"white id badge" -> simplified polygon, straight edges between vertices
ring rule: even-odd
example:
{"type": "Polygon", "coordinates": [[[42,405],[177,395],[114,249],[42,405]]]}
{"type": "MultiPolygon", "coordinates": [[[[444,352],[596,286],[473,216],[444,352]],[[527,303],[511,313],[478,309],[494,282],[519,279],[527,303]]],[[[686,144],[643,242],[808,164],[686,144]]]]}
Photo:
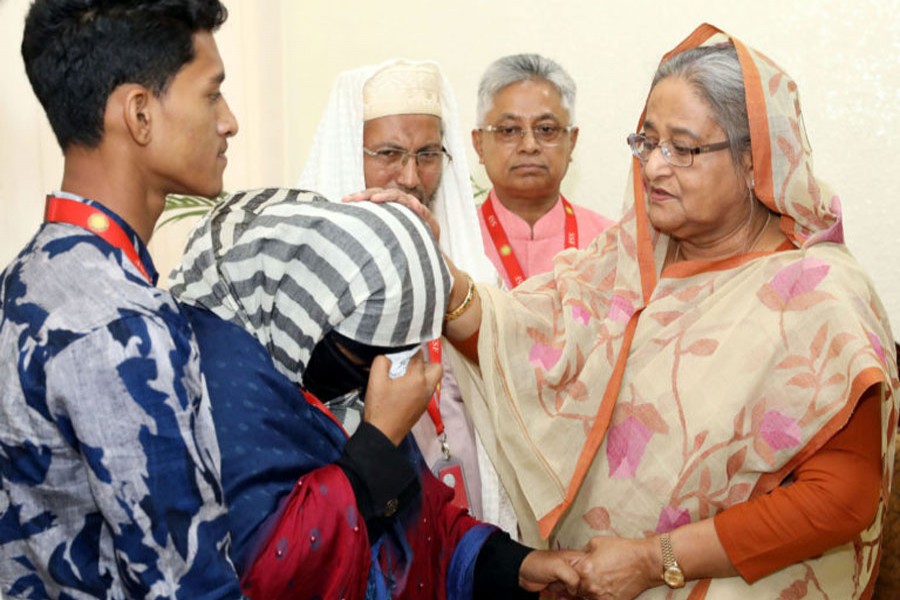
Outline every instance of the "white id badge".
{"type": "Polygon", "coordinates": [[[463,465],[452,455],[447,458],[440,457],[433,467],[433,471],[436,477],[443,483],[454,490],[454,496],[451,503],[463,509],[470,510],[470,504],[463,471],[463,465]]]}

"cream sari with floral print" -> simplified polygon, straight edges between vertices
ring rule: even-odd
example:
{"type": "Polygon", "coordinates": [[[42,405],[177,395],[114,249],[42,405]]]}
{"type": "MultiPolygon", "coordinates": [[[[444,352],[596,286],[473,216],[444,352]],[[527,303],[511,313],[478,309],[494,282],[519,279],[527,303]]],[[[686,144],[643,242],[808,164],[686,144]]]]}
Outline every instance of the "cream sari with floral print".
{"type": "Polygon", "coordinates": [[[752,253],[713,263],[681,262],[660,272],[669,239],[649,226],[637,162],[633,163],[632,200],[622,222],[597,238],[589,249],[559,254],[552,274],[531,279],[511,293],[479,285],[484,310],[479,341],[480,369],[456,357],[455,371],[464,391],[471,386],[482,393],[462,396],[485,399],[470,406],[474,421],[515,506],[526,544],[580,548],[595,534],[637,537],[668,531],[784,485],[795,467],[815,452],[846,424],[864,391],[875,385],[882,391],[883,500],[875,522],[854,541],[749,585],[739,577],[692,583],[678,593],[659,586],[645,596],[694,597],[852,598],[867,594],[877,565],[883,517],[891,479],[898,385],[893,340],[886,316],[869,280],[843,244],[839,199],[815,177],[794,82],[774,62],[711,26],[703,25],[673,51],[730,41],[737,49],[745,79],[757,197],[776,213],[793,247],[772,253],[752,253]]]}

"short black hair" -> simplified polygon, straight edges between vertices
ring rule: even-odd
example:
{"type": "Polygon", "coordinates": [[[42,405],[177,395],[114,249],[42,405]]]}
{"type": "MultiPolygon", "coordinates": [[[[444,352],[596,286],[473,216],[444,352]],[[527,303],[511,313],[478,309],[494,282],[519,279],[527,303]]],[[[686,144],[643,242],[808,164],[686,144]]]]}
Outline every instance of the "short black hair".
{"type": "Polygon", "coordinates": [[[126,82],[145,86],[158,96],[164,93],[170,81],[182,66],[194,59],[193,35],[198,32],[214,31],[227,19],[227,10],[219,0],[34,0],[27,15],[21,49],[28,78],[47,115],[60,147],[65,151],[72,143],[94,148],[102,140],[104,113],[109,96],[116,87],[126,82]]]}

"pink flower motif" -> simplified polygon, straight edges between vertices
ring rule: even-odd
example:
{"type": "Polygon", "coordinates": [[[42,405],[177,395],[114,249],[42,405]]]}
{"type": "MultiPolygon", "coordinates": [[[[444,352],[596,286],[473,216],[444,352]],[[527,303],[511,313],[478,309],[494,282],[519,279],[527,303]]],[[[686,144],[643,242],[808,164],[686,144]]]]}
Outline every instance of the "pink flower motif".
{"type": "Polygon", "coordinates": [[[779,271],[771,281],[771,285],[785,304],[793,298],[802,294],[813,291],[828,273],[830,268],[828,264],[813,258],[806,258],[779,271]]]}
{"type": "Polygon", "coordinates": [[[573,319],[583,325],[587,325],[590,320],[590,315],[587,310],[583,307],[579,305],[574,305],[572,308],[572,313],[573,319]]]}
{"type": "Polygon", "coordinates": [[[867,332],[867,336],[882,364],[886,364],[886,361],[884,349],[880,341],[876,335],[870,332],[867,332]]]}
{"type": "Polygon", "coordinates": [[[625,479],[633,477],[641,460],[647,444],[653,432],[640,421],[631,415],[619,424],[611,428],[607,436],[607,446],[606,451],[609,464],[609,477],[619,479],[625,479]]]}
{"type": "Polygon", "coordinates": [[[841,214],[842,212],[839,197],[835,195],[831,198],[830,209],[834,223],[829,227],[816,233],[812,237],[816,243],[825,242],[844,243],[844,235],[841,214]]]}
{"type": "Polygon", "coordinates": [[[536,342],[532,347],[529,353],[529,363],[533,366],[548,370],[557,364],[562,354],[561,350],[544,345],[536,342]]]}
{"type": "Polygon", "coordinates": [[[634,313],[634,308],[631,302],[625,298],[619,295],[615,295],[610,303],[609,316],[612,320],[623,323],[628,321],[634,313]]]}
{"type": "Polygon", "coordinates": [[[760,435],[773,450],[779,450],[796,446],[799,444],[801,435],[799,427],[796,420],[781,413],[773,410],[765,413],[760,424],[760,435]]]}
{"type": "Polygon", "coordinates": [[[656,533],[665,533],[673,530],[683,525],[689,524],[692,520],[687,509],[682,509],[669,506],[665,506],[661,512],[656,529],[656,533]]]}

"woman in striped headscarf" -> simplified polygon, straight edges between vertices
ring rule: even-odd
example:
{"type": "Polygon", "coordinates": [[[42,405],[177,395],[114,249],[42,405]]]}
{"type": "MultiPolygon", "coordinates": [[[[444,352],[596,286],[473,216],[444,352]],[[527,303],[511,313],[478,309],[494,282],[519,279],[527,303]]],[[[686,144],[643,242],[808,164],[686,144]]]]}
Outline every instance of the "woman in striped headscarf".
{"type": "Polygon", "coordinates": [[[410,358],[407,375],[390,377],[388,360],[378,355],[413,349],[439,335],[451,281],[438,249],[425,224],[404,206],[330,203],[307,191],[269,189],[235,194],[222,201],[198,226],[190,238],[182,266],[172,276],[172,293],[184,303],[197,336],[222,456],[222,476],[234,546],[232,552],[245,594],[253,598],[424,598],[517,597],[523,587],[535,591],[562,577],[573,587],[578,578],[566,560],[573,555],[531,551],[451,504],[452,491],[434,478],[408,435],[440,378],[440,365],[426,365],[418,353],[410,358]]]}

